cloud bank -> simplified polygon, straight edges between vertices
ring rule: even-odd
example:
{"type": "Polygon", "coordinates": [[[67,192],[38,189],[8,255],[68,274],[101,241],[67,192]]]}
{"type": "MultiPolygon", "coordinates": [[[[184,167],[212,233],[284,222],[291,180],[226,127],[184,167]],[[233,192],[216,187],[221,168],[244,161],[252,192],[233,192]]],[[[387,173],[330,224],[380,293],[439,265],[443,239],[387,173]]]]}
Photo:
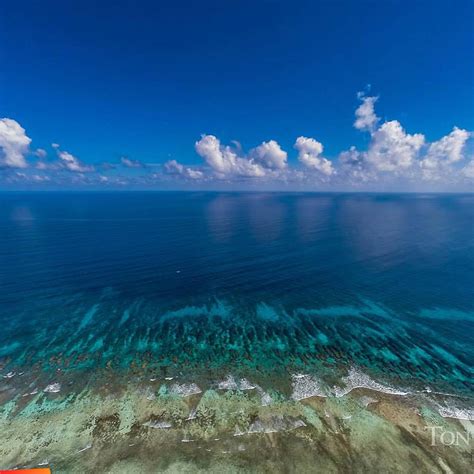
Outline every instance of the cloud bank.
{"type": "Polygon", "coordinates": [[[204,134],[194,145],[194,150],[202,160],[200,165],[186,165],[174,159],[156,167],[128,157],[121,157],[118,163],[103,163],[99,166],[85,163],[68,151],[63,151],[59,144],[52,144],[54,158],[48,159],[48,152],[42,148],[30,149],[32,141],[19,123],[12,119],[0,119],[0,183],[52,183],[112,186],[140,185],[153,187],[171,183],[207,187],[236,183],[250,184],[254,187],[269,185],[310,189],[385,189],[395,184],[400,188],[411,189],[446,186],[453,188],[473,189],[474,177],[473,132],[454,126],[448,134],[429,143],[423,133],[407,131],[398,120],[382,120],[375,111],[380,97],[359,93],[353,127],[367,138],[366,145],[362,150],[353,145],[334,156],[327,157],[320,137],[297,136],[289,155],[275,139],[264,141],[247,151],[235,140],[225,145],[216,135],[204,134]]]}
{"type": "Polygon", "coordinates": [[[423,133],[408,133],[398,120],[381,121],[374,108],[379,98],[358,93],[360,103],[355,112],[354,128],[369,136],[367,148],[362,151],[353,146],[330,159],[324,156],[324,145],[315,138],[302,136],[297,137],[293,147],[297,152],[297,164],[291,167],[288,162],[288,155],[274,139],[264,143],[244,154],[240,146],[224,146],[215,135],[203,135],[194,148],[208,166],[201,169],[201,179],[226,179],[232,181],[244,178],[251,178],[262,181],[279,181],[323,185],[330,189],[331,185],[340,188],[362,188],[370,184],[374,186],[394,183],[410,185],[411,190],[418,184],[437,183],[442,182],[452,185],[461,183],[469,185],[474,173],[474,155],[467,153],[467,145],[473,134],[466,130],[456,127],[447,135],[434,142],[428,143],[423,133]]]}

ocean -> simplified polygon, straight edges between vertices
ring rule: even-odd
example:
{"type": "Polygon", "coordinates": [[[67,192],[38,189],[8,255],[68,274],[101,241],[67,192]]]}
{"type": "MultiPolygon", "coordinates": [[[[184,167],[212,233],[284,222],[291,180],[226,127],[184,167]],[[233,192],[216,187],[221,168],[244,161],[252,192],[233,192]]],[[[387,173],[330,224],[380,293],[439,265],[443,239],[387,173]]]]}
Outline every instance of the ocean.
{"type": "MultiPolygon", "coordinates": [[[[294,400],[320,395],[337,397],[344,393],[344,383],[391,393],[445,393],[470,398],[473,394],[474,326],[474,195],[400,194],[347,194],[192,192],[14,192],[0,194],[0,365],[4,379],[0,399],[16,418],[25,410],[24,394],[42,395],[37,406],[53,394],[64,397],[56,403],[68,403],[80,394],[97,392],[108,386],[119,392],[122,384],[161,380],[164,387],[144,388],[150,399],[172,392],[192,396],[208,388],[259,389],[263,393],[294,400]]],[[[19,458],[9,454],[12,463],[19,458]]]]}

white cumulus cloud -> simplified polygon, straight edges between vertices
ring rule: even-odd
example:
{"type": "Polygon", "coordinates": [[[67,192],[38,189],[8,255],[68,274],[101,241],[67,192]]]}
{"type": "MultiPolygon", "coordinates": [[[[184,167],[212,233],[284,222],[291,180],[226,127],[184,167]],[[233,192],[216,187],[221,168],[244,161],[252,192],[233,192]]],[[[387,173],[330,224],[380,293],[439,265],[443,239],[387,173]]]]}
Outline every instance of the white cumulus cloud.
{"type": "Polygon", "coordinates": [[[35,155],[36,156],[40,158],[45,158],[47,156],[47,152],[43,149],[40,148],[36,149],[34,153],[35,155]]]}
{"type": "Polygon", "coordinates": [[[58,150],[58,157],[60,160],[63,167],[69,171],[82,173],[87,172],[91,172],[95,170],[93,166],[83,164],[80,160],[67,151],[58,150]]]}
{"type": "Polygon", "coordinates": [[[25,129],[15,120],[7,118],[2,118],[0,121],[0,165],[13,168],[26,168],[28,165],[26,161],[26,156],[29,151],[29,147],[31,140],[26,134],[25,129]]]}
{"type": "Polygon", "coordinates": [[[255,148],[250,152],[250,156],[253,158],[256,163],[259,163],[266,168],[275,169],[281,170],[287,168],[287,152],[281,149],[280,145],[274,140],[271,140],[267,142],[264,142],[260,145],[255,148]]]}
{"type": "Polygon", "coordinates": [[[340,153],[339,158],[339,171],[341,176],[348,180],[348,183],[354,184],[367,182],[375,179],[375,173],[367,162],[366,152],[357,151],[356,147],[352,146],[349,150],[340,153]]]}
{"type": "Polygon", "coordinates": [[[355,112],[356,118],[354,125],[355,128],[361,130],[372,131],[375,129],[376,125],[379,120],[375,113],[375,103],[378,99],[378,97],[369,96],[365,96],[359,92],[358,96],[362,101],[362,102],[355,112]]]}
{"type": "Polygon", "coordinates": [[[298,152],[298,160],[307,168],[319,171],[321,173],[326,176],[330,176],[335,172],[331,161],[321,156],[323,152],[324,148],[322,144],[314,139],[302,136],[299,136],[296,141],[294,147],[298,152]]]}
{"type": "Polygon", "coordinates": [[[204,174],[202,171],[187,167],[181,164],[175,160],[170,160],[164,164],[165,171],[169,174],[179,175],[185,178],[194,180],[198,180],[204,178],[204,174]]]}
{"type": "Polygon", "coordinates": [[[454,127],[451,133],[430,144],[424,157],[420,162],[423,178],[435,180],[441,179],[445,174],[450,172],[450,165],[459,162],[464,158],[463,151],[467,141],[471,135],[468,131],[454,127]]]}
{"type": "Polygon", "coordinates": [[[372,164],[377,170],[382,171],[397,172],[401,170],[409,168],[413,163],[420,149],[423,145],[425,140],[424,135],[419,133],[411,135],[406,132],[397,120],[393,120],[383,123],[377,130],[372,133],[371,142],[367,154],[367,161],[372,164]]]}
{"type": "Polygon", "coordinates": [[[466,166],[462,168],[461,172],[463,176],[467,178],[474,179],[474,159],[472,159],[466,166]]]}
{"type": "Polygon", "coordinates": [[[370,141],[366,151],[360,151],[353,147],[339,155],[340,175],[347,177],[351,181],[360,183],[393,177],[399,179],[403,178],[412,182],[421,181],[441,181],[453,183],[463,177],[470,177],[470,170],[469,165],[464,167],[453,166],[465,159],[464,152],[466,143],[473,134],[465,130],[456,127],[447,135],[438,140],[431,143],[426,143],[425,136],[420,133],[408,134],[397,120],[386,121],[378,126],[379,120],[375,113],[374,106],[376,98],[358,95],[362,102],[361,106],[356,110],[356,117],[355,128],[370,131],[370,141]]]}
{"type": "Polygon", "coordinates": [[[142,168],[145,166],[144,163],[143,163],[138,160],[129,158],[124,156],[125,157],[121,157],[120,161],[122,165],[128,168],[142,168]]]}
{"type": "Polygon", "coordinates": [[[195,150],[205,161],[218,176],[223,177],[231,176],[252,177],[261,177],[265,176],[265,170],[263,166],[255,162],[252,158],[240,157],[233,148],[221,144],[219,139],[213,135],[203,135],[201,139],[195,143],[195,150]]]}
{"type": "Polygon", "coordinates": [[[31,140],[19,123],[11,119],[0,119],[0,164],[2,179],[10,182],[27,181],[39,183],[50,180],[58,184],[87,185],[147,185],[177,179],[217,183],[219,187],[231,182],[265,187],[278,183],[288,186],[313,186],[318,189],[348,189],[359,186],[363,189],[384,189],[389,186],[410,189],[425,189],[433,183],[433,189],[455,189],[459,185],[468,188],[474,180],[473,132],[456,127],[444,136],[433,142],[428,142],[422,133],[409,133],[398,120],[381,120],[375,110],[379,97],[357,94],[360,102],[355,112],[354,127],[368,136],[367,146],[359,149],[353,146],[339,154],[336,159],[326,157],[322,143],[314,138],[299,136],[293,144],[300,166],[293,164],[292,158],[275,139],[264,141],[247,152],[235,139],[225,146],[215,135],[203,135],[194,145],[196,153],[204,160],[200,166],[186,166],[175,160],[168,160],[156,174],[152,172],[153,166],[125,156],[120,159],[120,165],[105,163],[95,166],[84,162],[69,152],[62,150],[59,144],[53,143],[54,157],[48,159],[46,151],[40,148],[30,150],[31,140]],[[17,168],[28,168],[27,157],[29,153],[36,158],[32,160],[32,167],[21,172],[17,168]],[[140,173],[126,172],[125,168],[143,168],[140,173]]]}

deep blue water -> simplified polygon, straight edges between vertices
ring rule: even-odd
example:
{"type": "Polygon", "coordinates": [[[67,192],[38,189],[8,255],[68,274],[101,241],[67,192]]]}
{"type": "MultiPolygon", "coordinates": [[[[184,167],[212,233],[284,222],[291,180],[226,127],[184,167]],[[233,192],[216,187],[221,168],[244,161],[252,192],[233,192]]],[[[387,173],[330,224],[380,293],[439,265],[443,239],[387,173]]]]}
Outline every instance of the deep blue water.
{"type": "Polygon", "coordinates": [[[134,360],[163,368],[273,371],[277,369],[300,370],[319,365],[327,367],[353,364],[407,379],[417,379],[429,383],[445,383],[461,390],[471,390],[474,334],[474,195],[279,194],[275,193],[122,193],[0,193],[0,357],[6,369],[17,367],[92,369],[113,360],[115,368],[126,369],[134,360]]]}

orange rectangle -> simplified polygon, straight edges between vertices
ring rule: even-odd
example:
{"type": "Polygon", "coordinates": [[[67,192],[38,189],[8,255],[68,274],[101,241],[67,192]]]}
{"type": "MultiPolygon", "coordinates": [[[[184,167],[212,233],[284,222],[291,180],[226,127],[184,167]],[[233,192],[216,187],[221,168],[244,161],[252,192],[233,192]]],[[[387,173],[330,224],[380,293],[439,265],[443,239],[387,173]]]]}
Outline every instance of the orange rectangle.
{"type": "Polygon", "coordinates": [[[52,474],[50,468],[35,468],[31,469],[10,470],[0,470],[0,474],[52,474]]]}

